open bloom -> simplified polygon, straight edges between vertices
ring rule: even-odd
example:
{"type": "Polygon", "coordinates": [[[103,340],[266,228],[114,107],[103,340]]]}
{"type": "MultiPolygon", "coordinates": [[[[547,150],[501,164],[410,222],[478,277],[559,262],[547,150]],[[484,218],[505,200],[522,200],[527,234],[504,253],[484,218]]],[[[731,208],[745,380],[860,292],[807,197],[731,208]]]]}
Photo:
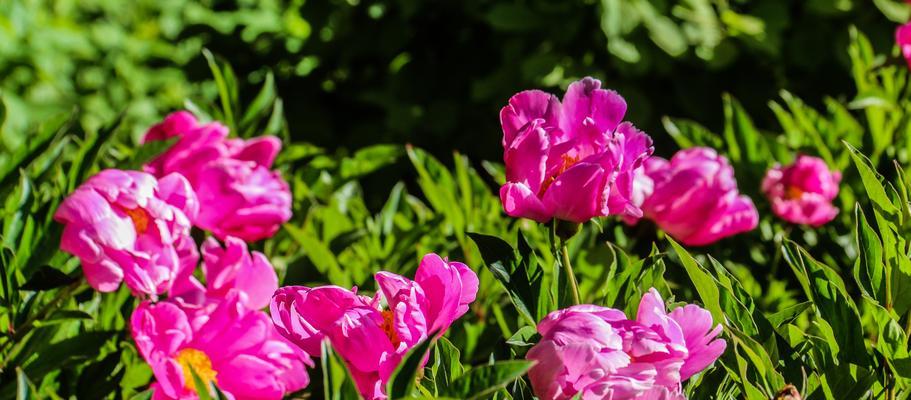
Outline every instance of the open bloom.
{"type": "Polygon", "coordinates": [[[240,303],[241,294],[235,293],[221,301],[207,303],[203,308],[168,301],[159,303],[143,302],[134,312],[131,319],[132,334],[140,353],[152,368],[156,381],[152,386],[154,399],[197,399],[192,370],[205,383],[213,382],[225,393],[237,399],[280,399],[286,394],[302,389],[308,385],[309,379],[306,368],[314,366],[308,355],[289,343],[276,332],[268,316],[263,312],[249,309],[240,303]]]}
{"type": "Polygon", "coordinates": [[[762,190],[771,202],[773,212],[781,218],[789,222],[817,227],[829,222],[838,214],[838,209],[832,205],[832,201],[838,193],[841,174],[837,171],[830,171],[826,164],[822,159],[815,157],[800,155],[794,163],[786,167],[777,165],[768,171],[762,183],[762,190]]]}
{"type": "Polygon", "coordinates": [[[585,78],[569,85],[562,102],[556,96],[537,90],[528,90],[514,95],[499,114],[503,131],[504,158],[506,169],[506,184],[501,187],[500,194],[504,209],[508,215],[545,222],[554,218],[580,223],[599,216],[614,215],[641,215],[639,208],[631,201],[635,172],[653,151],[651,138],[628,122],[621,122],[627,108],[624,99],[614,91],[601,89],[601,82],[592,78],[585,78]]]}
{"type": "Polygon", "coordinates": [[[687,245],[706,245],[726,237],[754,229],[758,224],[758,213],[751,199],[739,193],[733,170],[726,158],[709,148],[697,147],[679,151],[669,161],[659,157],[651,157],[645,163],[645,176],[639,178],[652,180],[652,193],[645,196],[641,207],[645,217],[652,220],[662,229],[676,239],[687,245]]]}
{"type": "Polygon", "coordinates": [[[721,332],[721,326],[712,327],[712,319],[709,312],[695,305],[680,307],[667,314],[662,298],[654,288],[643,296],[635,321],[627,319],[622,311],[591,305],[578,305],[550,313],[537,327],[542,339],[527,354],[527,359],[537,361],[529,375],[535,394],[543,400],[556,400],[571,399],[578,395],[583,399],[683,399],[682,382],[711,365],[725,351],[726,341],[716,338],[721,332]]]}
{"type": "Polygon", "coordinates": [[[345,361],[361,394],[368,399],[385,399],[385,386],[391,374],[409,349],[433,334],[440,335],[457,319],[468,311],[469,305],[475,299],[479,282],[476,274],[465,264],[447,261],[434,254],[427,254],[417,269],[414,281],[389,272],[379,272],[374,276],[381,291],[372,298],[358,295],[356,291],[334,286],[325,286],[313,288],[294,286],[281,288],[276,292],[271,305],[271,314],[276,327],[288,339],[312,356],[320,357],[320,342],[327,338],[334,349],[345,361]],[[386,307],[382,306],[381,299],[385,299],[386,307]]]}
{"type": "Polygon", "coordinates": [[[178,174],[167,175],[160,180],[144,172],[108,169],[90,178],[63,201],[53,217],[64,226],[60,248],[79,258],[88,283],[97,290],[103,292],[115,291],[124,280],[134,294],[156,295],[169,290],[182,263],[195,263],[195,251],[190,233],[190,220],[198,212],[199,204],[187,181],[178,174]]]}
{"type": "Polygon", "coordinates": [[[223,248],[215,238],[209,237],[202,246],[203,260],[202,268],[206,282],[205,287],[192,275],[195,265],[181,270],[170,293],[189,303],[200,304],[209,298],[223,298],[235,290],[243,293],[243,303],[252,309],[260,309],[269,305],[272,295],[278,288],[278,280],[276,272],[265,255],[259,252],[248,252],[246,243],[238,238],[228,236],[223,248]]]}
{"type": "Polygon", "coordinates": [[[162,122],[150,128],[143,138],[143,142],[147,142],[177,138],[173,146],[144,166],[146,171],[159,176],[175,172],[185,175],[203,204],[207,204],[194,220],[194,224],[213,233],[217,237],[223,240],[228,236],[234,236],[247,241],[256,241],[273,235],[291,216],[291,198],[290,189],[279,173],[269,170],[281,148],[281,143],[278,138],[270,136],[248,140],[238,139],[228,139],[228,128],[218,123],[200,124],[193,115],[184,110],[170,115],[162,122]]]}
{"type": "Polygon", "coordinates": [[[901,51],[903,56],[911,69],[911,22],[899,26],[896,30],[895,35],[895,40],[901,51]]]}

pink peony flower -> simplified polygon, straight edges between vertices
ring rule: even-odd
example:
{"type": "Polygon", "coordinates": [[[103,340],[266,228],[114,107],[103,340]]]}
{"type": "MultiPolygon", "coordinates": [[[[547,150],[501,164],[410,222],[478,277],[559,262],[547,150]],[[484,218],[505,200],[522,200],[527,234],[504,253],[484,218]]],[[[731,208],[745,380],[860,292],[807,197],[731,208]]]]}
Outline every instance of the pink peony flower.
{"type": "Polygon", "coordinates": [[[652,192],[644,196],[641,208],[645,217],[652,220],[667,233],[684,244],[697,246],[710,244],[723,238],[754,229],[758,224],[758,213],[751,199],[739,194],[733,170],[726,158],[709,148],[696,147],[679,151],[669,161],[659,157],[649,158],[645,163],[646,179],[652,180],[652,192]]]}
{"type": "Polygon", "coordinates": [[[499,192],[507,215],[545,222],[554,218],[580,223],[599,216],[626,214],[640,217],[640,209],[630,200],[635,190],[633,186],[635,172],[653,151],[651,137],[636,129],[630,122],[621,122],[627,108],[624,99],[614,91],[601,89],[601,82],[590,77],[570,84],[561,103],[555,96],[538,90],[525,91],[514,95],[500,113],[506,170],[506,183],[499,192]]]}
{"type": "Polygon", "coordinates": [[[682,382],[711,365],[726,349],[726,341],[716,338],[722,330],[720,324],[713,329],[710,312],[694,305],[687,305],[667,313],[662,299],[654,288],[642,297],[636,320],[628,320],[622,311],[591,305],[578,305],[553,312],[537,325],[542,340],[527,353],[526,359],[537,361],[528,374],[536,395],[543,400],[559,400],[579,397],[583,399],[683,399],[682,382]]]}
{"type": "Polygon", "coordinates": [[[218,123],[200,124],[193,115],[184,110],[170,115],[162,122],[150,128],[143,138],[143,143],[177,137],[176,143],[159,156],[144,166],[146,171],[158,176],[174,172],[185,175],[205,207],[201,208],[194,224],[213,233],[217,237],[223,240],[228,236],[234,236],[247,241],[255,241],[272,236],[291,216],[291,196],[289,187],[277,172],[269,170],[281,148],[281,143],[278,138],[269,136],[249,140],[228,139],[228,128],[218,123]]]}
{"type": "Polygon", "coordinates": [[[320,356],[320,342],[327,338],[334,349],[346,362],[360,392],[368,399],[385,399],[385,386],[391,374],[408,350],[434,333],[441,335],[458,318],[467,312],[470,303],[474,301],[479,283],[477,275],[465,264],[447,261],[434,254],[428,254],[422,260],[413,281],[390,272],[380,272],[375,275],[380,291],[372,298],[358,295],[355,290],[347,290],[336,286],[308,287],[283,287],[276,292],[271,305],[272,317],[278,331],[310,355],[316,357],[320,356]],[[386,307],[381,307],[381,298],[385,300],[386,307]]]}
{"type": "Polygon", "coordinates": [[[830,171],[823,160],[815,157],[800,155],[792,165],[785,167],[777,165],[768,171],[762,183],[762,191],[769,198],[774,213],[781,218],[789,222],[817,227],[825,224],[834,219],[838,213],[838,209],[832,205],[832,200],[837,197],[841,175],[839,171],[830,171]]]}
{"type": "Polygon", "coordinates": [[[280,399],[286,394],[302,389],[309,384],[306,367],[314,367],[310,357],[278,335],[268,317],[264,312],[249,309],[239,303],[238,293],[233,293],[220,302],[211,302],[202,307],[196,307],[170,301],[157,303],[143,302],[134,312],[131,319],[131,331],[139,352],[152,368],[156,381],[152,386],[154,399],[196,399],[196,389],[191,370],[195,371],[202,381],[214,383],[230,397],[240,399],[280,399]]]}
{"type": "Polygon", "coordinates": [[[192,274],[195,268],[195,263],[192,267],[182,269],[177,278],[171,291],[172,295],[192,304],[200,304],[210,298],[223,298],[235,290],[243,293],[242,302],[252,309],[261,309],[269,305],[272,295],[278,288],[278,277],[269,260],[260,252],[248,252],[246,242],[230,236],[226,239],[224,249],[215,238],[209,237],[202,246],[203,262],[202,269],[207,283],[204,287],[192,274]]]}
{"type": "Polygon", "coordinates": [[[195,217],[199,204],[188,182],[178,174],[168,175],[159,180],[148,173],[110,169],[102,171],[85,182],[63,201],[53,217],[64,226],[60,248],[79,258],[88,283],[97,290],[103,292],[115,291],[124,280],[133,294],[157,295],[169,290],[176,274],[183,264],[194,263],[195,251],[190,233],[190,219],[195,217]]]}
{"type": "Polygon", "coordinates": [[[900,26],[896,29],[895,38],[896,42],[900,49],[902,54],[911,69],[911,22],[910,22],[900,26]]]}

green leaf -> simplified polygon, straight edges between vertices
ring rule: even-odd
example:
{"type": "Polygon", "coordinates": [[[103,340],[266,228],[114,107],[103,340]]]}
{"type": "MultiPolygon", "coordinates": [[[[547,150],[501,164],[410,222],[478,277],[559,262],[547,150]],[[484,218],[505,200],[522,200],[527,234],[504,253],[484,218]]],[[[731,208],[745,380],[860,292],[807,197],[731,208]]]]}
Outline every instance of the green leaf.
{"type": "Polygon", "coordinates": [[[856,221],[855,236],[859,252],[859,255],[854,265],[853,272],[856,281],[863,292],[883,304],[886,302],[885,283],[884,277],[888,275],[886,271],[886,266],[883,261],[883,245],[873,229],[869,224],[859,204],[855,208],[855,217],[856,221]]]}
{"type": "Polygon", "coordinates": [[[867,192],[867,196],[873,204],[879,210],[884,214],[891,216],[896,215],[898,211],[888,196],[882,183],[881,177],[876,171],[869,159],[857,149],[848,143],[844,142],[850,153],[856,167],[861,177],[862,182],[867,192]]]}
{"type": "Polygon", "coordinates": [[[474,400],[489,398],[497,391],[505,387],[511,382],[519,378],[526,373],[534,363],[532,361],[510,360],[473,368],[457,379],[451,385],[442,395],[455,398],[474,400]]]}
{"type": "Polygon", "coordinates": [[[799,303],[786,307],[775,313],[767,316],[768,321],[775,327],[778,328],[793,321],[795,319],[802,313],[812,306],[811,302],[808,301],[799,303]]]}
{"type": "Polygon", "coordinates": [[[240,126],[244,128],[244,137],[252,136],[256,127],[256,122],[271,111],[273,103],[276,99],[276,91],[273,73],[268,71],[264,82],[260,91],[257,95],[250,103],[240,120],[240,126]]]}
{"type": "Polygon", "coordinates": [[[154,392],[151,388],[146,390],[138,393],[132,396],[129,400],[149,400],[151,399],[154,392]]]}
{"type": "Polygon", "coordinates": [[[224,72],[212,53],[208,49],[204,48],[202,53],[206,60],[215,81],[222,107],[222,111],[224,114],[225,122],[229,127],[236,128],[234,114],[232,99],[236,97],[236,85],[229,87],[230,82],[233,77],[233,73],[229,76],[224,72]]]}
{"type": "MultiPolygon", "coordinates": [[[[429,350],[435,341],[430,339],[426,339],[412,348],[408,352],[391,375],[387,384],[387,393],[390,399],[397,399],[411,397],[415,392],[417,384],[417,377],[423,362],[426,358],[429,350]]],[[[437,334],[433,333],[428,335],[431,338],[437,334]]]]}
{"type": "Polygon", "coordinates": [[[344,287],[349,287],[352,285],[350,276],[343,271],[336,260],[335,256],[326,244],[313,234],[306,230],[295,226],[291,224],[285,224],[284,228],[304,250],[305,254],[317,268],[324,275],[333,283],[344,287]]]}
{"type": "Polygon", "coordinates": [[[827,339],[834,357],[840,357],[862,366],[870,365],[870,359],[864,341],[863,326],[856,305],[851,299],[840,276],[828,266],[817,261],[802,248],[788,240],[783,246],[784,257],[793,270],[807,297],[812,303],[820,319],[816,321],[823,333],[831,329],[831,337],[827,339]],[[845,354],[840,354],[843,349],[845,354]]]}
{"type": "Polygon", "coordinates": [[[403,148],[398,145],[374,145],[358,150],[350,157],[342,159],[339,171],[342,179],[352,179],[366,175],[388,165],[392,164],[401,157],[404,152],[403,148]]]}
{"type": "Polygon", "coordinates": [[[37,392],[34,386],[25,373],[22,369],[17,367],[16,370],[16,379],[17,385],[16,396],[16,400],[27,400],[38,399],[37,392]]]}
{"type": "Polygon", "coordinates": [[[724,317],[720,303],[720,296],[717,283],[709,273],[680,245],[669,237],[667,239],[677,254],[686,271],[694,285],[703,303],[709,312],[712,314],[713,320],[717,323],[724,321],[724,317]]]}
{"type": "Polygon", "coordinates": [[[453,381],[461,376],[465,369],[461,362],[461,351],[445,337],[441,337],[434,347],[434,353],[433,362],[430,367],[430,377],[435,387],[435,394],[439,394],[441,390],[447,388],[453,381]]]}
{"type": "Polygon", "coordinates": [[[672,119],[668,117],[662,117],[662,123],[665,129],[669,134],[681,148],[688,148],[696,146],[703,146],[715,148],[720,148],[723,144],[722,139],[703,126],[696,122],[682,119],[672,119]]]}
{"type": "MultiPolygon", "coordinates": [[[[536,258],[529,247],[523,246],[527,249],[525,254],[520,254],[507,242],[495,236],[473,233],[466,234],[474,241],[488,269],[507,291],[516,309],[532,327],[537,324],[538,316],[538,302],[540,298],[543,278],[543,271],[538,267],[536,258]]],[[[525,242],[520,232],[519,237],[520,242],[525,242]]]]}
{"type": "Polygon", "coordinates": [[[347,367],[340,357],[332,350],[328,340],[324,340],[321,345],[321,356],[320,360],[323,373],[324,400],[339,400],[360,399],[361,397],[357,390],[353,379],[348,371],[347,367]]]}

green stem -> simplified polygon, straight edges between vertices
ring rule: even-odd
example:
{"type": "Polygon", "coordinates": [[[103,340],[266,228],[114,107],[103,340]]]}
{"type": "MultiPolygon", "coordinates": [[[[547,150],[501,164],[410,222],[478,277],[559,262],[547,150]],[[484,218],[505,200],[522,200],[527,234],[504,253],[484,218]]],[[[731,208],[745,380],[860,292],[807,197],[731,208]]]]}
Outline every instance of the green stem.
{"type": "Polygon", "coordinates": [[[562,248],[562,254],[563,264],[567,277],[568,281],[570,285],[574,303],[576,305],[581,304],[581,300],[577,282],[570,260],[568,248],[566,239],[561,240],[562,248]]]}

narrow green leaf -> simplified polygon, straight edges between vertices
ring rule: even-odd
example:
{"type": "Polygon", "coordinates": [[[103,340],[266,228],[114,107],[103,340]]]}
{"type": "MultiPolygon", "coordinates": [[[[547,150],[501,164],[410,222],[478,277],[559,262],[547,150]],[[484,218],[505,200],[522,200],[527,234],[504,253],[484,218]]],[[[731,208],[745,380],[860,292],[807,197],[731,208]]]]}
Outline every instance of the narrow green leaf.
{"type": "MultiPolygon", "coordinates": [[[[411,397],[415,393],[417,382],[417,377],[423,363],[427,356],[429,350],[435,341],[431,339],[426,339],[412,348],[408,352],[391,375],[387,384],[387,393],[390,399],[397,399],[411,397]]],[[[427,335],[432,338],[436,333],[427,335]]]]}
{"type": "Polygon", "coordinates": [[[441,394],[449,397],[473,400],[485,399],[523,375],[531,368],[534,363],[530,361],[516,360],[509,360],[472,368],[453,382],[449,389],[441,394]]]}
{"type": "Polygon", "coordinates": [[[673,247],[697,291],[704,305],[712,315],[713,319],[716,323],[720,323],[724,321],[724,317],[720,302],[720,294],[716,282],[710,274],[680,245],[669,237],[667,239],[673,247]]]}

